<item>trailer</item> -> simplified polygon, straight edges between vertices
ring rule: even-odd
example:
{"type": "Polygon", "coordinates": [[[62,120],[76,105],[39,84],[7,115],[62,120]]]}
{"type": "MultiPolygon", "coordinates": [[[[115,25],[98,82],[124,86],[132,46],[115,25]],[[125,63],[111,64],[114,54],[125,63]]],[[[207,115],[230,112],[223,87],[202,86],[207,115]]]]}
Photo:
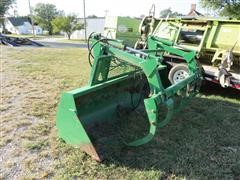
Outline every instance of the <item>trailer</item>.
{"type": "MultiPolygon", "coordinates": [[[[147,44],[147,40],[150,36],[159,37],[157,38],[173,41],[176,46],[181,49],[189,49],[197,52],[197,58],[204,70],[204,76],[206,80],[220,84],[223,88],[230,87],[235,88],[240,90],[240,20],[234,20],[211,18],[204,17],[198,18],[193,17],[171,18],[155,18],[152,14],[143,18],[142,22],[139,25],[139,30],[140,36],[135,38],[136,42],[134,46],[137,49],[148,49],[147,44]]],[[[183,63],[178,59],[169,53],[165,54],[165,58],[169,60],[169,66],[175,66],[176,64],[183,63]]],[[[117,39],[123,39],[119,36],[116,36],[117,39]]]]}
{"type": "MultiPolygon", "coordinates": [[[[143,25],[138,29],[154,29],[152,32],[148,31],[141,31],[141,36],[144,38],[140,38],[135,47],[144,47],[146,37],[153,35],[153,36],[170,40],[174,42],[177,46],[183,49],[189,49],[197,51],[197,58],[203,68],[206,80],[211,81],[215,83],[219,83],[223,88],[230,87],[240,89],[240,21],[238,20],[215,19],[211,18],[195,18],[189,17],[181,18],[161,19],[157,19],[153,17],[148,17],[143,18],[143,22],[147,19],[151,19],[151,23],[140,23],[143,25]]],[[[166,58],[169,58],[172,63],[179,63],[179,61],[169,54],[166,54],[166,58]]]]}
{"type": "Polygon", "coordinates": [[[0,32],[0,46],[1,44],[13,47],[26,46],[33,46],[40,47],[45,46],[35,41],[33,41],[27,38],[22,38],[9,36],[3,35],[0,32]]]}

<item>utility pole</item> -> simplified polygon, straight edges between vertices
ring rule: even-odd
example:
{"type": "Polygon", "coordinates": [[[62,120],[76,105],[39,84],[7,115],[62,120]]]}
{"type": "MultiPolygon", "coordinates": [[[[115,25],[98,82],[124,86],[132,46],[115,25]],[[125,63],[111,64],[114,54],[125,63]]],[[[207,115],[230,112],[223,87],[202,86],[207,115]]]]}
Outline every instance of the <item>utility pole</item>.
{"type": "Polygon", "coordinates": [[[107,17],[108,16],[109,10],[105,10],[104,13],[105,11],[105,17],[107,17]]]}
{"type": "Polygon", "coordinates": [[[30,17],[32,26],[32,30],[33,32],[32,31],[33,34],[34,39],[36,37],[35,34],[34,22],[32,12],[31,3],[30,5],[30,0],[28,0],[29,4],[30,17]]]}
{"type": "Polygon", "coordinates": [[[87,27],[86,18],[85,5],[85,0],[83,0],[83,4],[84,16],[84,21],[85,35],[85,41],[87,41],[87,27]]]}

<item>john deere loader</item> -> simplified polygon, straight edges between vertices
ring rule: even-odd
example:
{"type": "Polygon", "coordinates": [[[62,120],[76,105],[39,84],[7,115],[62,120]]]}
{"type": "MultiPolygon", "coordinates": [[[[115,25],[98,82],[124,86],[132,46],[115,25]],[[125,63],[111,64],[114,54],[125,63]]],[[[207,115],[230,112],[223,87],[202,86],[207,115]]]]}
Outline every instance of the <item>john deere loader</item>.
{"type": "Polygon", "coordinates": [[[94,159],[101,162],[108,154],[109,150],[117,146],[125,146],[134,147],[146,144],[154,138],[158,128],[164,127],[172,118],[175,114],[179,112],[198,91],[202,79],[201,70],[196,61],[196,52],[192,50],[184,50],[175,46],[173,42],[152,36],[148,38],[148,46],[156,48],[149,50],[136,50],[126,45],[120,40],[106,38],[100,34],[93,33],[89,38],[89,63],[91,66],[91,73],[89,81],[87,85],[68,92],[64,92],[61,96],[57,111],[56,122],[59,136],[67,143],[80,149],[88,154],[94,159]],[[180,72],[177,81],[170,82],[168,78],[169,71],[165,62],[164,55],[166,52],[180,58],[184,63],[187,73],[180,72]],[[143,124],[147,125],[147,131],[142,131],[140,127],[143,124]],[[130,124],[130,115],[133,122],[130,124]],[[143,123],[140,119],[146,120],[143,123]],[[135,112],[138,111],[138,116],[135,112]]]}

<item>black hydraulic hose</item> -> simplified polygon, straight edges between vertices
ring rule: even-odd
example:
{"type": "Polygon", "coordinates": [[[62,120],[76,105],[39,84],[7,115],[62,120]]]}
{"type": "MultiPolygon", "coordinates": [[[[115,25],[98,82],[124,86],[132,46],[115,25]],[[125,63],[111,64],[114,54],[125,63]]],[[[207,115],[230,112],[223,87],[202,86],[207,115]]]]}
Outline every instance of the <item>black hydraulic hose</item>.
{"type": "Polygon", "coordinates": [[[91,67],[92,67],[91,57],[94,58],[94,57],[91,52],[92,52],[92,49],[100,42],[104,40],[107,40],[105,39],[100,39],[98,40],[93,44],[89,50],[88,56],[88,60],[91,67]]]}
{"type": "MultiPolygon", "coordinates": [[[[131,99],[132,111],[136,110],[139,106],[143,98],[144,92],[144,88],[146,84],[144,82],[140,88],[140,92],[139,90],[140,94],[140,96],[137,102],[137,104],[134,104],[133,95],[133,93],[131,93],[131,99]]],[[[142,81],[139,82],[142,83],[142,81]]]]}
{"type": "Polygon", "coordinates": [[[88,53],[88,61],[90,66],[92,67],[91,58],[91,53],[88,53]]]}
{"type": "MultiPolygon", "coordinates": [[[[118,41],[114,39],[105,38],[97,40],[91,47],[90,49],[90,39],[92,35],[93,34],[95,33],[91,33],[88,39],[88,49],[89,51],[88,56],[88,60],[91,67],[92,67],[92,65],[91,58],[95,58],[94,57],[92,54],[92,50],[99,42],[104,41],[118,41]]],[[[108,42],[107,43],[108,45],[108,42]]]]}
{"type": "Polygon", "coordinates": [[[131,94],[131,101],[132,111],[136,110],[140,104],[143,97],[143,93],[141,93],[139,98],[137,104],[134,104],[133,99],[133,94],[131,94]]]}
{"type": "Polygon", "coordinates": [[[92,36],[95,32],[92,32],[89,36],[87,40],[87,45],[89,51],[90,48],[90,40],[92,36]]]}
{"type": "Polygon", "coordinates": [[[95,34],[95,32],[92,32],[89,36],[87,40],[87,47],[89,51],[90,49],[90,40],[93,34],[95,34]]]}

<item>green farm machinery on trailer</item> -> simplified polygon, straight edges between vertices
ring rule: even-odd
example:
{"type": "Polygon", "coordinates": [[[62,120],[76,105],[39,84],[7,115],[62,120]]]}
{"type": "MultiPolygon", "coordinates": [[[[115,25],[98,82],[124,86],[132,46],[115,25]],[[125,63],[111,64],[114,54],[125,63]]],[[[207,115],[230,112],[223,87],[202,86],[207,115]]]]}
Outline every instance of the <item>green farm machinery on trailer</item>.
{"type": "MultiPolygon", "coordinates": [[[[140,49],[147,49],[147,37],[152,35],[163,39],[167,39],[174,42],[174,44],[183,49],[189,49],[197,51],[197,59],[203,67],[204,73],[204,78],[209,81],[220,84],[223,87],[231,87],[236,89],[240,89],[240,20],[213,19],[201,17],[201,18],[188,17],[176,18],[158,19],[151,16],[147,16],[142,21],[139,27],[139,31],[142,36],[136,41],[135,48],[140,49]]],[[[174,66],[179,61],[174,57],[169,55],[169,65],[174,66]]],[[[119,35],[117,38],[122,39],[119,35]]]]}
{"type": "MultiPolygon", "coordinates": [[[[172,19],[157,19],[152,16],[146,16],[143,20],[140,26],[141,37],[135,45],[136,48],[148,48],[147,45],[146,37],[153,36],[160,38],[167,39],[174,42],[174,44],[183,49],[189,49],[197,51],[197,59],[203,67],[205,79],[219,84],[223,87],[230,87],[240,89],[240,20],[230,20],[218,19],[185,17],[172,19]]],[[[169,62],[170,66],[174,66],[177,63],[182,63],[178,59],[170,55],[171,56],[165,55],[169,57],[169,62]]]]}
{"type": "MultiPolygon", "coordinates": [[[[204,72],[204,78],[209,81],[220,84],[223,87],[232,87],[240,90],[240,20],[232,20],[201,17],[196,18],[194,17],[168,18],[155,18],[154,13],[150,12],[150,15],[143,18],[141,24],[137,19],[135,24],[139,23],[139,34],[138,39],[135,35],[135,49],[148,49],[148,37],[152,36],[172,41],[178,48],[195,50],[197,53],[197,59],[203,68],[204,72]]],[[[165,59],[168,59],[170,68],[182,62],[179,58],[168,54],[168,51],[165,55],[165,59]]],[[[117,34],[116,38],[119,39],[125,40],[121,34],[117,34]]],[[[182,71],[186,71],[185,67],[182,71]]],[[[176,71],[177,74],[180,71],[176,71]]],[[[177,77],[176,73],[175,77],[177,77]]]]}
{"type": "Polygon", "coordinates": [[[128,45],[133,47],[135,45],[136,41],[140,36],[139,27],[141,20],[139,19],[127,17],[123,17],[115,16],[111,17],[111,16],[105,18],[104,36],[108,38],[115,39],[120,39],[124,41],[124,43],[128,45]]]}
{"type": "Polygon", "coordinates": [[[101,162],[106,156],[106,146],[109,145],[108,150],[116,148],[113,142],[117,142],[123,146],[139,146],[149,142],[153,138],[156,133],[157,128],[163,127],[172,119],[173,115],[180,111],[198,91],[202,80],[201,69],[196,61],[196,51],[192,50],[184,49],[175,45],[172,41],[152,36],[148,37],[147,42],[149,49],[145,49],[137,50],[124,44],[122,41],[105,37],[100,34],[94,33],[89,37],[89,62],[91,66],[91,75],[88,84],[84,87],[79,88],[62,94],[57,112],[56,122],[59,136],[67,143],[77,147],[88,154],[94,159],[101,162]],[[168,70],[165,58],[166,53],[184,61],[183,66],[188,73],[181,73],[177,81],[169,81],[169,75],[174,68],[168,70]],[[142,117],[147,123],[147,130],[143,132],[140,130],[140,137],[135,131],[141,129],[137,125],[142,117]],[[141,114],[141,118],[133,117],[134,123],[130,125],[127,119],[132,113],[137,111],[141,114]],[[127,136],[130,134],[134,136],[127,136]]]}

